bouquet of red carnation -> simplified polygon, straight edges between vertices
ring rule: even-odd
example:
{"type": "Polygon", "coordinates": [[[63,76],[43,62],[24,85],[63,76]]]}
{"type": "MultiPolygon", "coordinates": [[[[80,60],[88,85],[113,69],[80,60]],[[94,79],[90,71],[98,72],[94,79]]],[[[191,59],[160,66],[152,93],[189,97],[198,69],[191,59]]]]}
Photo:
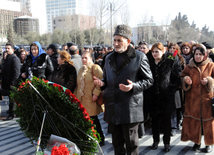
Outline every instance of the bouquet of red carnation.
{"type": "Polygon", "coordinates": [[[49,140],[48,144],[44,152],[44,154],[51,155],[80,155],[80,151],[76,144],[70,141],[65,138],[60,137],[55,135],[51,135],[50,139],[49,140]]]}
{"type": "Polygon", "coordinates": [[[63,144],[62,143],[59,147],[55,146],[52,148],[51,155],[70,155],[70,154],[67,147],[63,144]]]}

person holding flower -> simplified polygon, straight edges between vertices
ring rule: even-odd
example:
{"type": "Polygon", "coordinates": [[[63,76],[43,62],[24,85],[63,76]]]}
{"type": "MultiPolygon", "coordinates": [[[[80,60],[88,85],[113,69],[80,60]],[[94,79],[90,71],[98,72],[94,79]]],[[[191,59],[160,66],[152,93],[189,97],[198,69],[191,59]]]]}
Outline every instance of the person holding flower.
{"type": "Polygon", "coordinates": [[[195,143],[192,150],[199,151],[201,143],[201,136],[204,135],[204,139],[206,147],[202,151],[206,152],[208,153],[212,151],[212,146],[214,143],[214,120],[212,114],[212,109],[211,100],[213,96],[214,80],[214,65],[208,57],[208,52],[207,54],[206,49],[202,44],[201,47],[198,47],[194,50],[193,59],[191,59],[189,63],[184,69],[181,74],[182,84],[181,82],[182,87],[185,92],[185,110],[184,114],[182,130],[181,139],[183,141],[187,141],[189,140],[195,143]]]}
{"type": "Polygon", "coordinates": [[[78,98],[92,119],[95,125],[95,128],[100,135],[101,139],[100,146],[106,145],[105,144],[105,138],[101,127],[100,122],[97,115],[103,112],[103,110],[101,106],[96,103],[96,101],[101,92],[100,88],[96,87],[93,82],[93,76],[95,76],[102,80],[103,76],[103,72],[100,66],[96,64],[94,64],[92,60],[92,56],[90,52],[85,51],[82,55],[82,62],[83,66],[81,67],[77,76],[77,87],[75,91],[75,96],[76,94],[77,100],[78,98]]]}
{"type": "MultiPolygon", "coordinates": [[[[183,109],[184,99],[182,98],[184,95],[184,93],[180,87],[179,87],[175,94],[175,100],[176,110],[172,112],[171,119],[172,131],[171,136],[172,136],[176,135],[176,131],[179,130],[181,130],[181,126],[183,114],[181,113],[183,113],[183,109]]],[[[170,42],[168,46],[168,51],[173,54],[177,55],[178,58],[180,62],[182,69],[183,70],[185,66],[186,66],[184,57],[181,56],[181,53],[179,45],[175,43],[170,42]]]]}
{"type": "Polygon", "coordinates": [[[152,46],[151,51],[153,56],[150,60],[149,65],[150,63],[150,68],[154,79],[154,83],[152,87],[151,87],[145,91],[146,105],[145,104],[146,109],[149,112],[152,119],[152,128],[153,140],[153,144],[151,148],[154,150],[156,150],[160,141],[160,123],[161,119],[165,121],[161,122],[163,123],[163,133],[164,151],[169,153],[170,149],[170,145],[171,123],[171,112],[175,110],[175,100],[174,95],[180,83],[180,79],[181,67],[180,63],[177,59],[176,56],[168,52],[165,52],[164,47],[162,43],[156,43],[152,46]]]}
{"type": "Polygon", "coordinates": [[[54,71],[48,78],[48,80],[61,85],[69,89],[73,93],[76,86],[76,83],[77,75],[75,67],[73,66],[73,62],[71,60],[71,56],[68,52],[64,50],[65,51],[60,51],[58,56],[57,60],[59,67],[55,70],[54,71]]]}

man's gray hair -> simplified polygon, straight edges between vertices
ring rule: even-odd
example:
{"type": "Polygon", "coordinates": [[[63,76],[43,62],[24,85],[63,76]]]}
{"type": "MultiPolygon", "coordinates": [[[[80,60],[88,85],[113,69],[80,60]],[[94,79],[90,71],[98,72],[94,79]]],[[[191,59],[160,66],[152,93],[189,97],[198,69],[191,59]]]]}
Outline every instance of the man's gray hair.
{"type": "Polygon", "coordinates": [[[74,45],[69,48],[69,53],[72,55],[79,53],[77,52],[79,51],[77,46],[74,45]]]}

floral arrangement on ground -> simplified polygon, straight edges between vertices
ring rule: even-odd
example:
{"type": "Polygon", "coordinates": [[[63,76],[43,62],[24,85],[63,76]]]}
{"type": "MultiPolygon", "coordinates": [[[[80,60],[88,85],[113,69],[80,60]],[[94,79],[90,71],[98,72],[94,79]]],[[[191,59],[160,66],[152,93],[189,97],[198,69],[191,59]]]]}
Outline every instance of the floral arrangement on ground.
{"type": "Polygon", "coordinates": [[[40,131],[41,127],[41,123],[44,115],[44,109],[47,113],[47,115],[44,124],[41,140],[41,146],[42,150],[46,147],[49,137],[53,134],[66,138],[77,144],[77,145],[83,154],[92,154],[98,150],[96,141],[100,141],[99,133],[94,129],[93,120],[91,120],[86,110],[79,101],[74,94],[72,94],[70,90],[65,88],[60,85],[50,82],[46,80],[33,77],[33,80],[26,80],[25,82],[21,82],[18,88],[14,88],[10,95],[12,99],[16,102],[16,108],[15,113],[20,119],[16,121],[18,121],[21,129],[28,138],[29,138],[32,143],[37,141],[40,131]],[[34,86],[45,99],[48,103],[44,102],[38,94],[38,93],[31,88],[30,83],[34,86]]]}

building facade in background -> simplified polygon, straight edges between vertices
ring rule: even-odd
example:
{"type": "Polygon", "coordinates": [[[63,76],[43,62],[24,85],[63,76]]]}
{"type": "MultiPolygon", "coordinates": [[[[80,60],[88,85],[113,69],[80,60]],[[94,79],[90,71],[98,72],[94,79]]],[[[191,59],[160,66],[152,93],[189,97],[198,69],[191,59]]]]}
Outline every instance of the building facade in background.
{"type": "Polygon", "coordinates": [[[31,11],[31,0],[8,0],[6,1],[19,2],[20,6],[22,12],[26,12],[30,13],[31,11]]]}
{"type": "Polygon", "coordinates": [[[47,32],[53,33],[53,26],[52,22],[53,18],[60,16],[72,15],[77,14],[83,14],[84,10],[84,0],[46,0],[46,6],[47,24],[47,32]]]}
{"type": "Polygon", "coordinates": [[[22,36],[28,33],[29,32],[35,32],[39,33],[39,22],[38,18],[34,18],[26,15],[25,16],[21,16],[21,17],[14,18],[14,30],[16,34],[17,32],[17,34],[22,36]]]}
{"type": "Polygon", "coordinates": [[[79,30],[83,30],[90,29],[96,26],[96,17],[92,16],[83,15],[75,14],[73,15],[71,15],[59,16],[52,19],[52,30],[54,31],[56,29],[60,29],[67,32],[73,30],[77,29],[79,30]]]}
{"type": "Polygon", "coordinates": [[[0,11],[0,42],[6,42],[8,27],[9,29],[10,24],[13,24],[13,19],[17,17],[23,16],[25,15],[32,16],[32,14],[30,13],[25,12],[21,12],[21,10],[20,3],[16,1],[16,2],[13,1],[1,0],[0,11]]]}

